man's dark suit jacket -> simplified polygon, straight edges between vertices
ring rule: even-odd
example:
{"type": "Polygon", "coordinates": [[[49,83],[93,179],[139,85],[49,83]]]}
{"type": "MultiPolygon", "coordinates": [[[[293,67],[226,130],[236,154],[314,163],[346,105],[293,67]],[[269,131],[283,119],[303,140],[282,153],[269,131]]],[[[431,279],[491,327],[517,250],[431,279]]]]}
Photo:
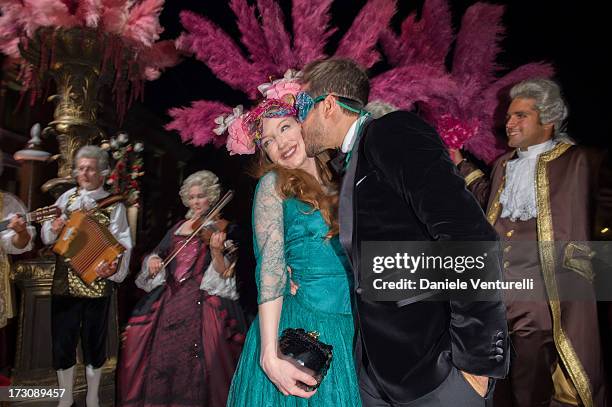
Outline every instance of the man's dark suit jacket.
{"type": "MultiPolygon", "coordinates": [[[[488,223],[478,203],[466,188],[464,180],[458,173],[437,133],[415,114],[398,110],[363,125],[361,136],[353,148],[353,156],[343,183],[341,194],[341,238],[356,273],[356,303],[360,334],[357,346],[357,363],[367,360],[371,374],[386,395],[394,402],[407,402],[418,398],[437,388],[448,375],[452,366],[470,373],[497,378],[505,377],[508,369],[508,344],[505,308],[502,302],[418,301],[406,304],[389,302],[369,302],[360,296],[358,268],[360,242],[367,241],[489,241],[498,239],[496,233],[488,223]],[[353,219],[352,236],[346,236],[348,228],[342,228],[353,219]]],[[[492,272],[501,278],[501,268],[492,272]]]]}

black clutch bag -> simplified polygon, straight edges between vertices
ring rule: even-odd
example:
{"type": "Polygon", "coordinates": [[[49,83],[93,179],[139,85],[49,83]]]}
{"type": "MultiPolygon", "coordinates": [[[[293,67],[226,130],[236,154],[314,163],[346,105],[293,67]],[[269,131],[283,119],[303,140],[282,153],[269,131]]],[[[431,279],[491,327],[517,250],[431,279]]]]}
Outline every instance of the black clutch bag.
{"type": "Polygon", "coordinates": [[[303,329],[288,328],[283,331],[279,339],[280,358],[289,361],[302,371],[312,376],[318,383],[312,387],[301,382],[296,383],[299,387],[306,391],[312,391],[319,387],[329,368],[332,358],[332,346],[319,341],[317,332],[307,332],[303,329]]]}

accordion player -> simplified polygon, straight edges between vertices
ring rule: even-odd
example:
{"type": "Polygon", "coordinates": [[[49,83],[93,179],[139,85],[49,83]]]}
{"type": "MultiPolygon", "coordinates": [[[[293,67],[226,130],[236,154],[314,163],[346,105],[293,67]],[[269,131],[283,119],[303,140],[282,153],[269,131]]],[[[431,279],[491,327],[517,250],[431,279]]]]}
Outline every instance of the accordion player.
{"type": "MultiPolygon", "coordinates": [[[[107,262],[100,267],[95,263],[96,276],[88,284],[74,268],[74,252],[87,249],[86,257],[91,254],[90,248],[84,247],[77,233],[75,245],[68,245],[67,251],[55,250],[73,257],[68,259],[57,252],[51,296],[52,364],[57,373],[59,387],[66,389],[59,406],[72,406],[76,358],[76,350],[80,339],[87,386],[86,405],[99,405],[98,390],[101,382],[102,368],[107,359],[106,349],[112,293],[116,284],[122,282],[128,274],[132,243],[124,203],[107,199],[110,194],[104,190],[104,179],[109,173],[108,153],[96,146],[83,146],[76,154],[74,162],[74,173],[78,186],[63,193],[54,204],[62,211],[62,216],[44,223],[41,230],[42,242],[48,245],[55,244],[61,236],[66,238],[66,244],[71,240],[68,229],[76,225],[79,218],[93,228],[119,251],[123,250],[117,261],[107,262]]],[[[89,246],[90,242],[86,241],[85,246],[89,246]]]]}
{"type": "Polygon", "coordinates": [[[54,233],[51,229],[52,222],[47,222],[43,225],[42,236],[45,244],[54,244],[53,251],[58,255],[53,284],[53,293],[57,295],[67,295],[79,297],[96,298],[110,295],[113,282],[119,283],[127,276],[131,241],[125,206],[117,199],[109,198],[108,193],[101,188],[93,191],[81,190],[75,188],[62,195],[56,204],[63,210],[61,231],[54,233]]]}

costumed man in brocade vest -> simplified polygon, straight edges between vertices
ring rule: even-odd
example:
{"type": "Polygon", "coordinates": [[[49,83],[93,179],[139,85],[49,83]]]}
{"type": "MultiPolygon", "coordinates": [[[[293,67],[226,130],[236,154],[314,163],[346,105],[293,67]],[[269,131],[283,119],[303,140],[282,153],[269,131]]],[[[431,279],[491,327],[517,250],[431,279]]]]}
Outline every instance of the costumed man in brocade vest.
{"type": "MultiPolygon", "coordinates": [[[[23,216],[27,211],[22,202],[16,197],[8,192],[0,191],[0,222],[9,222],[5,225],[0,225],[0,345],[2,353],[0,359],[0,369],[4,368],[8,366],[8,357],[6,350],[8,344],[8,340],[5,328],[9,319],[14,316],[12,289],[9,278],[10,271],[9,254],[20,254],[31,250],[33,246],[33,242],[35,234],[35,229],[32,225],[27,225],[23,216]]],[[[0,149],[0,176],[3,170],[2,153],[0,149]]]]}
{"type": "Polygon", "coordinates": [[[59,387],[67,389],[58,406],[69,407],[73,402],[72,395],[77,344],[80,335],[84,361],[86,368],[87,390],[86,402],[88,407],[95,407],[99,406],[98,391],[101,378],[102,368],[107,358],[106,349],[108,318],[113,287],[127,276],[132,245],[125,206],[119,202],[98,208],[98,203],[110,194],[103,189],[105,177],[109,172],[108,153],[96,146],[84,146],[75,155],[75,174],[78,186],[69,190],[60,196],[55,204],[64,212],[62,216],[43,224],[41,233],[43,242],[49,245],[56,241],[71,213],[77,210],[88,210],[100,224],[108,227],[110,232],[126,250],[118,262],[103,265],[96,270],[99,278],[89,285],[82,281],[61,256],[57,256],[52,291],[52,332],[53,366],[57,372],[59,387]]]}
{"type": "MultiPolygon", "coordinates": [[[[504,378],[508,370],[508,353],[507,326],[500,292],[493,290],[495,296],[489,301],[472,302],[449,299],[429,300],[407,294],[400,302],[374,301],[363,295],[367,285],[361,275],[367,266],[359,267],[361,243],[369,241],[431,242],[436,241],[497,241],[497,236],[473,196],[467,191],[438,134],[418,116],[406,111],[397,111],[373,120],[362,112],[369,95],[369,82],[366,74],[354,61],[332,58],[307,64],[303,72],[303,92],[297,96],[298,107],[307,154],[313,156],[329,148],[338,148],[349,154],[340,195],[340,240],[350,259],[355,277],[355,301],[360,332],[355,345],[362,404],[369,407],[430,406],[491,406],[495,378],[504,378]]],[[[496,260],[489,271],[496,279],[501,278],[501,264],[496,260]]]]}
{"type": "Polygon", "coordinates": [[[591,250],[584,242],[593,240],[594,217],[607,212],[612,202],[612,187],[603,155],[576,145],[561,130],[568,113],[559,86],[551,80],[533,79],[516,84],[510,91],[511,103],[507,111],[506,128],[509,146],[516,149],[503,155],[495,162],[490,179],[457,151],[451,151],[451,155],[465,179],[467,186],[487,210],[488,219],[505,242],[504,255],[504,277],[509,280],[534,279],[534,290],[532,298],[520,298],[516,292],[506,293],[507,316],[516,357],[512,360],[509,379],[498,383],[495,396],[496,406],[533,407],[559,405],[604,406],[605,392],[597,309],[592,284],[594,277],[590,260],[591,250]],[[568,300],[569,293],[581,293],[577,301],[568,300]]]}

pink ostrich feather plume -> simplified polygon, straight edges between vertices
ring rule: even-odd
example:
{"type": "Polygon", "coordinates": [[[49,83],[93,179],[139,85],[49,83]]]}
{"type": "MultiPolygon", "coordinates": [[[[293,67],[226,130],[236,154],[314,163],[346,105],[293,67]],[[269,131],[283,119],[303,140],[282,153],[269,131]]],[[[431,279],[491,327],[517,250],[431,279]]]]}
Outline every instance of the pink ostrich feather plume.
{"type": "Polygon", "coordinates": [[[121,35],[129,18],[129,7],[130,5],[127,0],[102,0],[101,23],[103,29],[113,34],[121,35]]]}
{"type": "MultiPolygon", "coordinates": [[[[337,30],[330,26],[330,12],[332,0],[294,0],[292,7],[292,27],[293,45],[285,21],[285,17],[277,0],[255,0],[256,7],[249,6],[248,0],[231,0],[230,6],[236,16],[242,44],[250,54],[248,59],[242,50],[227,33],[208,19],[188,11],[181,12],[181,20],[186,32],[181,35],[176,43],[180,50],[195,54],[196,58],[206,64],[218,78],[234,88],[243,91],[252,101],[259,97],[256,87],[273,77],[281,77],[288,68],[299,68],[308,62],[325,56],[325,50],[331,35],[337,30]]],[[[382,31],[388,25],[395,10],[395,0],[369,0],[359,13],[349,30],[341,40],[336,55],[353,59],[367,68],[377,62],[380,58],[376,45],[382,31]]],[[[184,139],[191,141],[193,132],[186,133],[187,126],[171,126],[182,133],[184,139]]],[[[197,137],[200,143],[214,140],[213,135],[197,137]]],[[[177,111],[173,110],[172,117],[177,117],[177,111]]],[[[200,130],[207,129],[211,126],[202,126],[200,130]]]]}
{"type": "Polygon", "coordinates": [[[0,17],[0,50],[11,58],[16,59],[20,58],[19,46],[19,32],[21,28],[20,21],[23,10],[23,6],[17,2],[19,0],[11,1],[7,1],[5,0],[1,2],[3,13],[0,17]]]}
{"type": "Polygon", "coordinates": [[[501,22],[504,11],[504,6],[478,3],[469,8],[463,18],[456,45],[452,68],[454,76],[464,79],[471,77],[477,78],[484,84],[488,83],[495,79],[495,75],[498,69],[496,58],[500,50],[499,42],[506,30],[501,22]]]}
{"type": "Polygon", "coordinates": [[[389,27],[381,37],[381,42],[385,55],[392,66],[396,66],[409,63],[414,60],[444,69],[445,58],[454,39],[452,27],[452,17],[449,6],[446,0],[426,0],[423,6],[420,20],[416,21],[416,12],[409,15],[401,25],[401,33],[397,37],[389,27]]]}
{"type": "Polygon", "coordinates": [[[103,6],[108,8],[121,7],[128,7],[132,3],[128,0],[102,0],[102,2],[103,6]]]}
{"type": "Polygon", "coordinates": [[[158,79],[164,69],[174,66],[179,63],[179,54],[174,44],[174,41],[168,40],[156,42],[152,47],[143,50],[140,56],[141,65],[144,67],[144,71],[143,76],[148,80],[153,80],[158,79]]]}
{"type": "Polygon", "coordinates": [[[284,16],[279,4],[274,0],[257,0],[258,7],[262,20],[262,28],[270,53],[275,64],[279,69],[282,72],[292,67],[295,63],[295,59],[292,51],[290,47],[291,42],[289,34],[285,28],[284,21],[284,16]]]}
{"type": "Polygon", "coordinates": [[[202,146],[211,143],[217,147],[224,146],[226,139],[225,135],[218,136],[213,131],[216,125],[215,118],[232,112],[232,108],[220,102],[208,101],[196,101],[191,104],[191,107],[174,108],[168,111],[173,120],[164,127],[168,130],[174,130],[178,131],[183,142],[192,144],[196,146],[202,146]]]}
{"type": "Polygon", "coordinates": [[[385,57],[391,66],[396,66],[400,64],[403,54],[404,44],[400,38],[400,36],[395,34],[391,28],[392,27],[387,27],[381,32],[379,41],[385,57]]]}
{"type": "Polygon", "coordinates": [[[552,64],[540,62],[523,65],[511,71],[494,82],[484,90],[480,104],[474,107],[475,109],[474,113],[480,112],[492,117],[495,106],[499,104],[500,100],[500,93],[504,92],[506,95],[509,88],[519,82],[527,79],[539,77],[550,78],[555,75],[555,70],[552,64]]]}
{"type": "Polygon", "coordinates": [[[452,24],[452,17],[449,5],[446,0],[427,0],[423,7],[421,19],[418,26],[414,26],[412,31],[407,31],[405,39],[409,45],[408,47],[419,60],[429,63],[437,67],[444,67],[445,58],[454,39],[452,24]]]}
{"type": "Polygon", "coordinates": [[[496,125],[502,125],[504,115],[503,106],[508,99],[508,92],[510,87],[523,80],[536,77],[551,77],[555,74],[552,65],[544,63],[531,63],[519,67],[480,90],[464,108],[464,114],[477,119],[481,123],[478,132],[464,144],[464,148],[471,152],[477,157],[490,164],[508,149],[505,140],[496,136],[496,125]]]}
{"type": "Polygon", "coordinates": [[[32,36],[38,27],[54,26],[71,27],[78,25],[78,20],[75,16],[71,15],[68,8],[63,2],[55,0],[24,0],[24,21],[25,30],[28,36],[32,36]]]}
{"type": "Polygon", "coordinates": [[[296,61],[296,66],[302,66],[311,61],[325,57],[324,49],[329,39],[336,29],[330,28],[330,8],[333,0],[294,0],[292,9],[293,29],[293,44],[296,61]]]}
{"type": "Polygon", "coordinates": [[[19,39],[14,37],[12,39],[8,39],[11,37],[5,37],[0,33],[0,49],[4,53],[10,58],[15,61],[21,57],[19,49],[19,39]]]}
{"type": "Polygon", "coordinates": [[[127,5],[119,7],[104,7],[101,14],[102,26],[107,32],[114,34],[119,35],[123,32],[128,21],[129,15],[129,10],[127,5]]]}
{"type": "Polygon", "coordinates": [[[237,19],[237,23],[241,36],[241,41],[249,52],[251,60],[256,64],[262,66],[264,70],[272,72],[276,69],[274,65],[271,53],[258,20],[255,13],[255,6],[249,6],[246,0],[231,0],[229,4],[237,19]]]}
{"type": "Polygon", "coordinates": [[[381,59],[380,54],[376,51],[375,46],[381,34],[389,24],[392,17],[395,12],[395,1],[391,0],[369,0],[361,10],[346,34],[342,38],[334,56],[350,58],[354,60],[365,68],[370,68],[381,59]]]}
{"type": "Polygon", "coordinates": [[[231,38],[221,29],[207,19],[186,10],[180,13],[182,23],[188,33],[183,33],[177,42],[177,48],[194,53],[197,58],[204,63],[222,80],[234,88],[241,90],[252,98],[258,97],[256,87],[267,79],[267,73],[260,71],[243,56],[241,51],[231,38]]]}
{"type": "Polygon", "coordinates": [[[98,26],[102,12],[103,6],[101,0],[81,0],[78,5],[76,13],[77,18],[84,23],[85,26],[94,28],[98,26]]]}
{"type": "Polygon", "coordinates": [[[153,43],[159,39],[159,36],[163,30],[159,22],[159,17],[165,0],[144,0],[136,4],[130,9],[128,19],[124,27],[123,36],[143,45],[149,48],[153,43]]]}
{"type": "Polygon", "coordinates": [[[457,147],[461,146],[489,164],[507,149],[504,140],[495,136],[495,124],[499,110],[501,93],[507,93],[508,87],[521,80],[537,76],[550,77],[553,73],[552,65],[542,63],[530,64],[518,68],[497,80],[499,67],[495,62],[500,49],[500,40],[506,31],[501,22],[504,10],[503,6],[478,3],[469,8],[463,18],[460,30],[457,36],[451,71],[447,71],[444,62],[453,40],[452,20],[447,0],[426,0],[420,21],[413,13],[403,22],[400,35],[396,35],[388,28],[381,36],[381,45],[388,62],[395,68],[380,75],[372,81],[372,98],[391,103],[399,107],[410,108],[416,103],[420,106],[422,116],[436,127],[447,144],[457,147]]]}
{"type": "Polygon", "coordinates": [[[457,92],[457,84],[447,75],[436,68],[425,64],[416,64],[392,69],[377,76],[371,81],[371,89],[370,100],[381,100],[402,109],[411,110],[416,102],[424,102],[431,106],[443,106],[450,96],[457,92]]]}

